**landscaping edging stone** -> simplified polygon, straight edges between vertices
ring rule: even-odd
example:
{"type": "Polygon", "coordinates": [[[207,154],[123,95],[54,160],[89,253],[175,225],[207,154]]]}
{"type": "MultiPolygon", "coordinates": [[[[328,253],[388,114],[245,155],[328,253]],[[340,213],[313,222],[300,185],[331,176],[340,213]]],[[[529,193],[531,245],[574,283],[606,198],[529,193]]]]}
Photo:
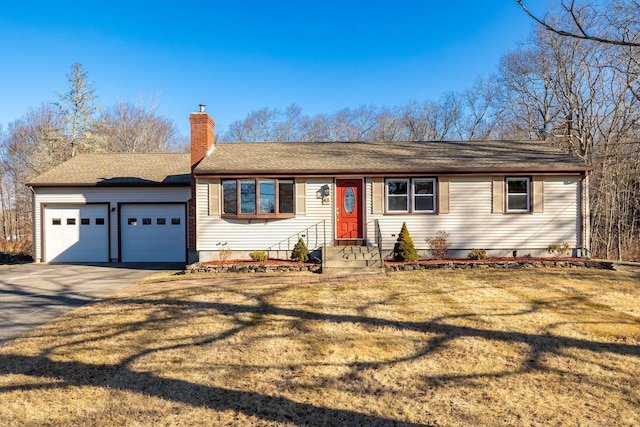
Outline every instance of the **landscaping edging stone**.
{"type": "Polygon", "coordinates": [[[207,273],[275,273],[298,272],[319,272],[320,268],[320,264],[307,264],[303,263],[297,264],[261,264],[257,263],[225,264],[204,264],[197,263],[187,266],[186,271],[188,273],[206,272],[207,273]]]}
{"type": "Polygon", "coordinates": [[[385,267],[388,272],[399,271],[427,270],[438,269],[487,269],[491,268],[498,269],[532,269],[555,268],[590,268],[608,270],[615,270],[614,263],[609,261],[577,260],[521,261],[462,261],[454,261],[432,262],[434,261],[403,263],[386,263],[385,267]]]}
{"type": "MultiPolygon", "coordinates": [[[[450,260],[439,262],[431,260],[406,263],[386,262],[385,267],[386,272],[424,270],[447,269],[531,269],[558,268],[587,268],[607,270],[615,270],[614,262],[589,260],[544,260],[486,261],[450,260]]],[[[305,272],[319,273],[321,269],[321,264],[294,263],[286,264],[237,263],[219,264],[195,263],[186,267],[186,273],[195,273],[199,272],[212,273],[272,273],[305,272]]]]}

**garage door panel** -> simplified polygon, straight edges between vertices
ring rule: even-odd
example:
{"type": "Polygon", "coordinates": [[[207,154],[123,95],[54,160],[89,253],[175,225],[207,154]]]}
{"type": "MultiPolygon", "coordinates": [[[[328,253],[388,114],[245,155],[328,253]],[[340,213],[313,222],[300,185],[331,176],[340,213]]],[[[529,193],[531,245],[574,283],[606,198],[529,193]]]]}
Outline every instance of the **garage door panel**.
{"type": "Polygon", "coordinates": [[[108,205],[62,206],[45,206],[44,224],[45,236],[45,262],[108,262],[108,205]]]}
{"type": "Polygon", "coordinates": [[[128,204],[121,206],[121,257],[123,262],[184,262],[186,258],[186,237],[185,204],[128,204]]]}

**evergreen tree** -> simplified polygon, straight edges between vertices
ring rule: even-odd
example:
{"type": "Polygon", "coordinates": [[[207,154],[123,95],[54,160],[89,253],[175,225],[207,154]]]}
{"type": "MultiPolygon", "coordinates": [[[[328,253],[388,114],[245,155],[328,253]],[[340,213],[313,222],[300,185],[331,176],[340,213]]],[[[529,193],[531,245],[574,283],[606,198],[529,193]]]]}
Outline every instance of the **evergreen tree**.
{"type": "Polygon", "coordinates": [[[394,247],[393,254],[395,260],[398,261],[409,262],[418,260],[418,254],[415,248],[413,240],[409,233],[408,229],[404,221],[396,243],[394,247]]]}
{"type": "Polygon", "coordinates": [[[71,147],[71,156],[75,156],[78,151],[92,151],[88,139],[88,131],[91,125],[98,107],[94,105],[94,101],[97,97],[91,82],[87,81],[88,76],[87,72],[83,70],[81,63],[77,62],[72,65],[69,73],[67,77],[68,84],[67,91],[62,93],[58,93],[59,100],[58,104],[64,114],[66,123],[66,129],[71,147]]]}
{"type": "Polygon", "coordinates": [[[307,247],[303,239],[299,238],[298,242],[297,242],[292,251],[291,255],[291,259],[298,261],[305,262],[309,259],[309,252],[307,247]]]}

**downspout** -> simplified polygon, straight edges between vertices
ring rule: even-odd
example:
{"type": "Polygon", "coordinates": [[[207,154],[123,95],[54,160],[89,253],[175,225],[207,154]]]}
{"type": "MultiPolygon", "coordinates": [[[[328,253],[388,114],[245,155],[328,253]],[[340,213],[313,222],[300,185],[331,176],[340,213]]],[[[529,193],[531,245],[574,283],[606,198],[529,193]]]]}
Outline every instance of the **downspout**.
{"type": "Polygon", "coordinates": [[[585,255],[591,258],[591,251],[590,247],[591,243],[591,235],[590,212],[589,185],[589,177],[590,173],[588,170],[585,174],[584,183],[584,204],[585,202],[584,211],[584,239],[585,255]]]}
{"type": "Polygon", "coordinates": [[[36,193],[33,186],[28,186],[32,194],[32,251],[32,257],[35,262],[40,262],[40,260],[36,258],[36,225],[35,220],[36,198],[36,193]]]}

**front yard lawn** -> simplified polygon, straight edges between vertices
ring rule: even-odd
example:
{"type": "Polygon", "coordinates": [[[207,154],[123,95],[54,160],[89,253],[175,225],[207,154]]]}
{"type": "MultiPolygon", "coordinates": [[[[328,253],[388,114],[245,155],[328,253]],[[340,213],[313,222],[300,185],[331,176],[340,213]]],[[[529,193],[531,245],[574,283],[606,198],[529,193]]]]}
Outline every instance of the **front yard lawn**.
{"type": "Polygon", "coordinates": [[[214,425],[306,425],[557,426],[640,425],[640,274],[636,271],[604,271],[581,269],[546,270],[468,270],[395,273],[386,278],[362,283],[288,284],[277,276],[244,278],[239,285],[208,278],[138,285],[91,306],[83,307],[0,348],[0,426],[168,425],[175,426],[214,425]]]}

